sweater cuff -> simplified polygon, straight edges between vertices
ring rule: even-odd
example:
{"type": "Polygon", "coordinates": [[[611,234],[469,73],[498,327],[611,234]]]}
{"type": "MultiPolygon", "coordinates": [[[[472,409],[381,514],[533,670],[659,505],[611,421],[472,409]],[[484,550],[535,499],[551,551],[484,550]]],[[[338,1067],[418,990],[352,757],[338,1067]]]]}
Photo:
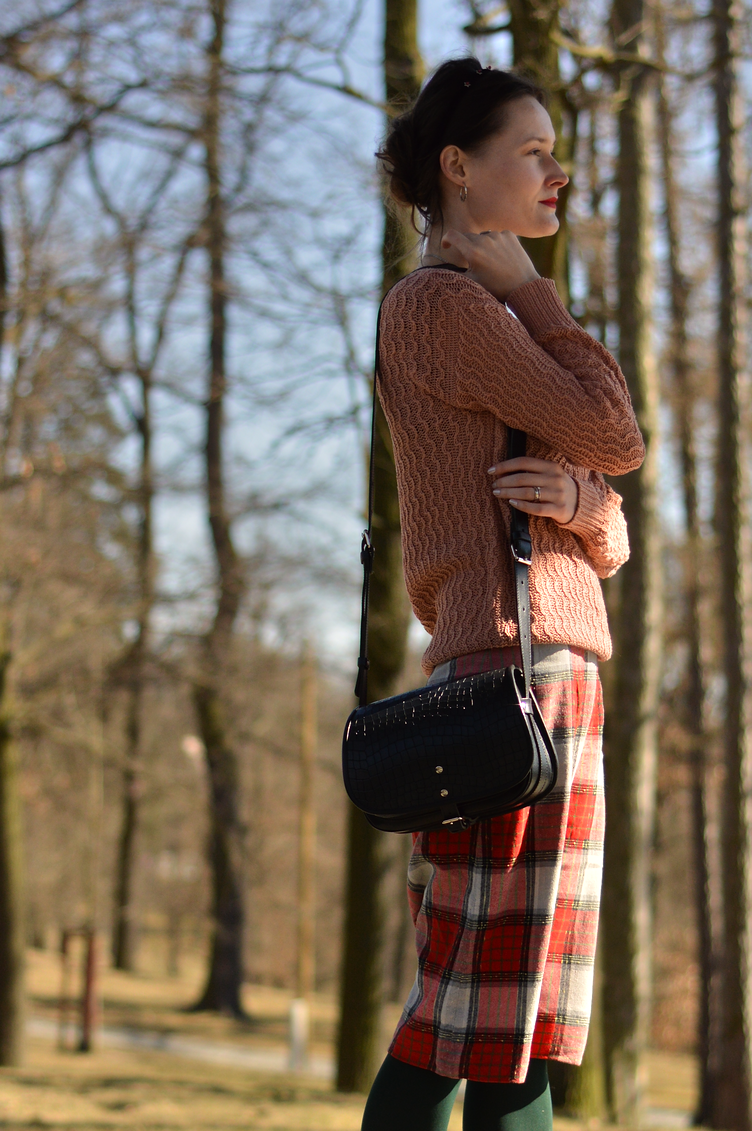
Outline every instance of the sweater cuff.
{"type": "Polygon", "coordinates": [[[563,327],[570,328],[578,325],[567,311],[560,299],[553,279],[539,278],[514,289],[506,299],[506,303],[523,324],[533,338],[538,338],[555,327],[563,327]]]}
{"type": "Polygon", "coordinates": [[[574,515],[568,523],[559,524],[563,529],[567,529],[580,536],[596,535],[602,530],[603,522],[604,503],[600,494],[590,481],[575,480],[578,490],[578,500],[574,515]]]}

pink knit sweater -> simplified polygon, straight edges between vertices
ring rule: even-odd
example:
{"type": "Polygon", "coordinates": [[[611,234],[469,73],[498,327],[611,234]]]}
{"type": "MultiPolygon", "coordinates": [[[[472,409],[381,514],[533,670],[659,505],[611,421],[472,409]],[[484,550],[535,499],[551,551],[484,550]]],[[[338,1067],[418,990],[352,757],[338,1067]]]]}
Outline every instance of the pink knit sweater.
{"type": "Polygon", "coordinates": [[[534,642],[566,644],[593,651],[601,660],[611,656],[611,643],[599,578],[611,576],[628,558],[629,550],[620,497],[606,485],[602,474],[619,475],[638,468],[644,457],[644,447],[622,374],[612,356],[574,321],[559,300],[553,281],[537,280],[515,289],[504,305],[464,274],[444,269],[414,271],[393,288],[384,301],[381,318],[381,397],[394,444],[400,504],[405,580],[414,612],[433,638],[422,660],[425,673],[452,657],[517,642],[511,555],[508,545],[509,505],[494,498],[487,469],[506,456],[506,425],[528,432],[528,455],[559,462],[578,484],[578,505],[573,519],[566,526],[536,515],[529,518],[534,553],[531,574],[531,623],[534,642]]]}

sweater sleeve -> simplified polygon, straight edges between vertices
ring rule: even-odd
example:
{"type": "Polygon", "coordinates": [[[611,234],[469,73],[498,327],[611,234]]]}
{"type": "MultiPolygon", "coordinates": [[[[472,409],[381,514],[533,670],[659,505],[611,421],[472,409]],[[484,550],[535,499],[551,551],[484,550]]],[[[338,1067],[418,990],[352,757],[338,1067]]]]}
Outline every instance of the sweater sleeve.
{"type": "Polygon", "coordinates": [[[561,524],[562,528],[572,531],[581,543],[597,575],[601,578],[609,578],[629,559],[629,546],[626,522],[621,509],[621,497],[609,487],[598,472],[590,472],[587,478],[576,480],[578,488],[578,501],[574,516],[568,524],[561,524]]]}
{"type": "Polygon", "coordinates": [[[428,392],[461,409],[492,412],[506,424],[536,436],[576,465],[617,476],[640,467],[645,451],[623,375],[611,354],[574,321],[561,303],[552,280],[539,279],[514,290],[506,302],[516,317],[480,285],[458,273],[436,270],[413,275],[393,290],[385,301],[381,340],[389,347],[414,352],[413,379],[428,392]]]}

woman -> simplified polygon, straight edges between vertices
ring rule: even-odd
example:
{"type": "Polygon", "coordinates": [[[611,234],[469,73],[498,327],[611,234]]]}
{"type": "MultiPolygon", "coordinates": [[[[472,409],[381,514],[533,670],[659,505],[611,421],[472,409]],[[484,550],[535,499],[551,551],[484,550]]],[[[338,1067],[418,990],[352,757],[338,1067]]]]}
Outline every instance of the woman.
{"type": "Polygon", "coordinates": [[[432,76],[412,109],[394,120],[380,156],[390,175],[392,196],[425,219],[424,264],[389,291],[381,312],[380,392],[394,443],[401,511],[405,578],[413,609],[432,637],[423,662],[431,684],[519,662],[509,535],[510,507],[528,512],[534,551],[530,583],[536,695],[557,748],[560,770],[556,789],[540,804],[458,831],[432,831],[415,836],[407,890],[417,931],[418,974],[387,1056],[367,1101],[363,1131],[438,1131],[445,1128],[461,1077],[468,1081],[464,1107],[464,1131],[544,1131],[552,1126],[547,1060],[580,1063],[588,1030],[601,875],[603,838],[602,709],[597,663],[612,650],[598,577],[610,577],[629,556],[619,497],[606,485],[602,474],[619,475],[638,468],[645,453],[622,374],[612,356],[568,315],[552,281],[540,278],[516,237],[545,237],[557,231],[556,202],[568,179],[553,155],[555,136],[539,90],[522,78],[463,59],[446,62],[432,76]],[[507,425],[528,433],[526,457],[505,460],[507,425]]]}

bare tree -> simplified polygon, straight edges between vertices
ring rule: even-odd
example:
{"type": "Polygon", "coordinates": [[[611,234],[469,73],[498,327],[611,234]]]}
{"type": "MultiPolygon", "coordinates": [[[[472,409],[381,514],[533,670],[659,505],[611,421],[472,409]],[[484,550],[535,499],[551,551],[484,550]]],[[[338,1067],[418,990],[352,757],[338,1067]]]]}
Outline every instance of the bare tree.
{"type": "MultiPolygon", "coordinates": [[[[7,675],[10,658],[8,643],[4,642],[0,665],[0,940],[0,1065],[18,1064],[22,1058],[24,1018],[24,890],[21,859],[22,837],[15,751],[10,726],[10,713],[7,700],[7,675]]],[[[0,358],[3,351],[6,316],[8,312],[8,275],[3,218],[0,212],[0,358]]],[[[5,623],[4,628],[7,638],[9,626],[5,623]]]]}
{"type": "Polygon", "coordinates": [[[752,1072],[749,1020],[752,998],[749,873],[752,848],[749,807],[749,792],[752,771],[749,726],[749,682],[745,652],[747,645],[744,524],[747,520],[743,485],[744,435],[740,398],[744,315],[743,278],[745,220],[742,199],[742,114],[737,74],[740,51],[741,13],[734,0],[715,0],[712,10],[714,37],[713,83],[718,144],[718,209],[717,222],[719,293],[717,338],[719,382],[716,522],[719,545],[723,665],[726,693],[724,739],[726,778],[722,833],[724,925],[723,1002],[719,1079],[714,1094],[713,1126],[748,1131],[752,1125],[752,1072]]]}
{"type": "MultiPolygon", "coordinates": [[[[618,482],[630,533],[631,558],[618,574],[619,600],[615,621],[616,669],[605,738],[607,821],[602,917],[605,1009],[604,1024],[609,1102],[616,1119],[629,1122],[638,1119],[642,1102],[640,1066],[648,1038],[651,974],[650,868],[653,833],[661,647],[661,566],[657,500],[658,450],[658,383],[651,353],[651,258],[648,190],[648,75],[640,63],[620,63],[615,70],[618,77],[618,153],[616,177],[619,196],[617,257],[619,356],[648,452],[643,467],[618,482]]],[[[615,0],[611,16],[615,44],[639,57],[646,13],[641,0],[615,0]]]]}
{"type": "MultiPolygon", "coordinates": [[[[383,884],[390,853],[386,835],[372,828],[359,810],[349,807],[345,927],[338,1049],[337,1086],[340,1091],[367,1091],[375,1075],[380,1052],[383,982],[385,910],[383,904],[383,884]]],[[[378,403],[374,460],[375,501],[373,522],[376,550],[371,585],[369,699],[373,701],[390,696],[404,664],[410,613],[402,573],[399,509],[392,444],[384,412],[378,403]]],[[[423,69],[417,43],[418,0],[385,0],[384,81],[387,105],[398,111],[417,96],[423,69]]],[[[385,210],[382,250],[383,279],[382,294],[414,266],[415,233],[388,206],[385,210]]]]}
{"type": "Polygon", "coordinates": [[[164,247],[163,262],[170,263],[154,313],[140,292],[154,286],[148,276],[151,257],[147,247],[154,242],[159,209],[181,167],[186,143],[180,143],[166,158],[139,207],[130,201],[121,206],[102,175],[93,138],[86,145],[88,175],[106,220],[115,228],[108,274],[121,280],[121,293],[108,296],[107,314],[121,316],[125,326],[125,348],[115,354],[106,342],[112,331],[111,318],[105,318],[95,334],[76,332],[101,370],[104,383],[118,393],[140,448],[132,500],[138,510],[137,533],[134,544],[133,638],[110,670],[110,689],[125,688],[127,701],[125,722],[126,746],[122,770],[122,814],[115,879],[112,955],[116,969],[134,969],[136,934],[132,903],[140,804],[144,788],[144,703],[151,660],[152,617],[156,601],[156,560],[153,529],[155,493],[153,396],[156,376],[169,335],[169,319],[177,300],[189,255],[195,244],[195,231],[179,231],[175,245],[164,247]],[[124,387],[127,378],[135,379],[139,393],[137,401],[130,399],[124,387]]]}
{"type": "Polygon", "coordinates": [[[227,332],[227,295],[225,269],[227,234],[221,157],[223,58],[227,17],[225,0],[210,0],[211,38],[206,50],[206,94],[203,135],[206,188],[206,246],[209,263],[209,357],[206,409],[205,476],[209,523],[217,569],[217,598],[212,625],[204,640],[200,678],[195,681],[193,696],[209,771],[211,800],[210,854],[213,885],[213,927],[208,980],[196,1009],[216,1009],[239,1016],[244,1015],[240,994],[243,977],[243,934],[245,913],[242,886],[243,830],[239,809],[237,757],[230,740],[221,691],[221,676],[244,590],[243,566],[234,545],[226,497],[224,461],[227,332]]]}
{"type": "MultiPolygon", "coordinates": [[[[692,286],[681,266],[680,195],[675,168],[675,139],[674,118],[665,75],[660,76],[658,88],[658,123],[664,198],[664,215],[667,249],[671,327],[669,356],[685,515],[684,580],[688,666],[685,700],[685,722],[689,736],[692,771],[692,814],[696,911],[698,931],[698,960],[700,975],[698,1033],[698,1057],[700,1065],[700,1092],[695,1116],[698,1124],[706,1124],[710,1119],[716,1067],[711,1045],[715,981],[715,941],[711,897],[707,764],[708,732],[705,723],[706,694],[701,615],[701,573],[704,551],[698,501],[698,478],[695,433],[696,393],[689,330],[689,308],[692,286]]],[[[665,14],[657,9],[654,20],[658,61],[665,61],[665,14]]]]}
{"type": "MultiPolygon", "coordinates": [[[[90,132],[97,122],[122,106],[128,95],[143,88],[143,78],[118,72],[111,54],[103,63],[101,32],[121,17],[113,11],[104,20],[100,9],[88,0],[63,0],[45,12],[33,10],[0,36],[0,72],[4,72],[7,108],[0,123],[0,171],[20,166],[35,156],[53,151],[90,132]]],[[[126,19],[130,11],[126,6],[122,17],[126,19]]]]}
{"type": "Polygon", "coordinates": [[[18,791],[16,754],[11,725],[7,679],[11,655],[6,644],[0,658],[0,1065],[15,1065],[20,1063],[23,1054],[25,1005],[24,986],[25,906],[22,861],[22,837],[20,803],[18,791]]]}
{"type": "MultiPolygon", "coordinates": [[[[577,109],[561,76],[559,59],[561,50],[557,39],[561,30],[561,0],[548,0],[544,3],[530,4],[522,0],[509,0],[509,28],[512,37],[514,66],[528,74],[550,94],[548,107],[556,135],[557,158],[566,172],[571,173],[576,141],[577,109]]],[[[523,242],[541,276],[555,279],[562,301],[569,302],[568,237],[567,207],[570,189],[569,184],[560,190],[557,211],[560,226],[555,234],[544,239],[523,242]]]]}
{"type": "MultiPolygon", "coordinates": [[[[0,916],[2,920],[2,1012],[0,1018],[0,1057],[11,1063],[20,1056],[23,1031],[23,949],[26,929],[21,871],[22,833],[16,782],[16,738],[26,729],[42,730],[42,721],[17,686],[31,654],[39,671],[41,651],[52,652],[64,668],[64,660],[55,647],[72,635],[83,636],[85,619],[79,602],[59,600],[61,592],[70,597],[72,573],[91,592],[96,588],[94,619],[104,619],[102,592],[88,577],[89,521],[97,528],[96,538],[116,542],[119,534],[111,506],[118,497],[119,476],[102,452],[118,436],[96,376],[87,365],[78,340],[59,324],[56,315],[64,304],[75,262],[55,225],[69,162],[59,153],[48,178],[39,177],[32,192],[19,172],[6,195],[4,222],[4,363],[1,380],[0,449],[0,501],[5,531],[0,576],[2,631],[0,754],[2,761],[2,791],[0,819],[0,916]],[[74,512],[78,518],[75,534],[56,525],[74,512]],[[44,601],[40,602],[37,587],[41,576],[48,582],[44,601]],[[39,618],[51,617],[42,628],[39,618]]],[[[97,713],[101,704],[101,678],[95,692],[97,713]]],[[[78,297],[84,307],[87,294],[82,284],[78,297]]]]}

